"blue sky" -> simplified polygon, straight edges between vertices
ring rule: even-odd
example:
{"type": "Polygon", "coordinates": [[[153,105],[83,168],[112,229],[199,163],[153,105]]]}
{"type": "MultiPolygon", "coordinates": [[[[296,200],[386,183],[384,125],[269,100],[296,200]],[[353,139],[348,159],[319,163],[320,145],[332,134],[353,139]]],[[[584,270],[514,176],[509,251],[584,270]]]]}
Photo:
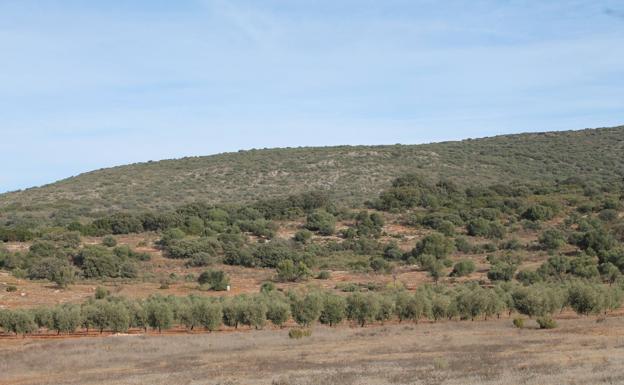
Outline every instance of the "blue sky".
{"type": "Polygon", "coordinates": [[[624,3],[620,1],[478,1],[357,0],[297,1],[182,1],[92,1],[0,0],[0,192],[47,183],[97,168],[136,162],[253,148],[314,145],[419,143],[517,132],[574,129],[624,124],[624,3]]]}

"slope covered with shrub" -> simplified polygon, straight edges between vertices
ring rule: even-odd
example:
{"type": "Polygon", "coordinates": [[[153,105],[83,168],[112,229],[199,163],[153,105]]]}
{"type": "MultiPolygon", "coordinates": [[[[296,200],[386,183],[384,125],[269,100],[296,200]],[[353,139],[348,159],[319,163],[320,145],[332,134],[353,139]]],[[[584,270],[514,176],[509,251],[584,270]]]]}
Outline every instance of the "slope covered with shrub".
{"type": "Polygon", "coordinates": [[[339,204],[360,204],[365,200],[374,198],[396,177],[415,172],[435,180],[447,179],[462,186],[513,182],[532,185],[573,177],[587,182],[621,179],[624,173],[624,127],[574,131],[510,135],[479,139],[419,145],[351,146],[308,148],[265,149],[136,164],[94,171],[41,187],[0,195],[0,221],[4,222],[33,217],[62,223],[77,216],[87,217],[110,212],[171,208],[190,202],[229,203],[253,202],[259,199],[280,197],[311,190],[327,190],[339,204]]]}

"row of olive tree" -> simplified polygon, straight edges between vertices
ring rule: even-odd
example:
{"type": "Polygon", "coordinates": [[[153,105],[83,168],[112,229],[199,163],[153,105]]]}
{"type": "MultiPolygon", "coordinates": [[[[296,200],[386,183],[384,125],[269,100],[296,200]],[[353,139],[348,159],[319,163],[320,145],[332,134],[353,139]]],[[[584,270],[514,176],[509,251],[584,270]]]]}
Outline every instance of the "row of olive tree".
{"type": "Polygon", "coordinates": [[[480,318],[486,319],[515,311],[530,317],[548,317],[569,307],[581,315],[605,313],[620,308],[623,296],[622,288],[616,285],[610,286],[577,280],[556,284],[540,284],[524,286],[506,282],[491,288],[484,288],[475,283],[459,285],[453,288],[440,286],[423,286],[414,293],[403,290],[393,290],[385,292],[357,292],[344,296],[328,291],[317,290],[280,292],[275,290],[272,284],[263,285],[261,293],[253,295],[242,295],[231,297],[210,298],[191,295],[187,297],[164,296],[152,296],[144,300],[134,300],[118,297],[93,298],[80,305],[65,304],[54,307],[41,307],[29,310],[0,310],[0,328],[9,333],[28,334],[44,328],[59,333],[70,333],[79,329],[118,332],[124,332],[131,328],[165,330],[176,326],[183,326],[190,330],[201,328],[211,331],[219,329],[223,325],[236,328],[242,325],[261,330],[268,322],[280,327],[291,319],[299,325],[308,326],[318,322],[332,327],[346,320],[362,325],[392,320],[417,322],[422,319],[437,321],[442,319],[473,320],[480,318]]]}

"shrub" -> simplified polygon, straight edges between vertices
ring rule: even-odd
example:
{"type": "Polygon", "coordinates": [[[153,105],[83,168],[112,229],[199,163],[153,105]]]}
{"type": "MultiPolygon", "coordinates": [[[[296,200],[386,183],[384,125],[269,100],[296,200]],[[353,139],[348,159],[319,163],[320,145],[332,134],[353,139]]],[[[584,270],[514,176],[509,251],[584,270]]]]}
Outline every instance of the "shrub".
{"type": "Polygon", "coordinates": [[[480,217],[469,222],[466,226],[467,231],[469,236],[478,236],[490,238],[500,239],[504,237],[505,233],[505,229],[501,223],[497,221],[489,221],[480,217]]]}
{"type": "Polygon", "coordinates": [[[83,273],[86,278],[113,277],[118,277],[120,274],[120,262],[118,257],[113,254],[110,250],[100,246],[85,246],[74,258],[74,263],[82,269],[83,273]]]}
{"type": "Polygon", "coordinates": [[[253,253],[253,256],[257,264],[262,267],[275,268],[284,260],[289,260],[294,261],[300,259],[289,243],[278,241],[274,241],[272,242],[263,244],[256,248],[253,253]]]}
{"type": "Polygon", "coordinates": [[[418,242],[412,253],[415,257],[423,254],[435,256],[437,258],[441,259],[447,256],[455,250],[453,239],[448,238],[443,235],[438,233],[434,233],[425,237],[418,242]]]}
{"type": "Polygon", "coordinates": [[[218,241],[208,238],[198,238],[196,239],[187,239],[173,240],[165,246],[165,253],[167,257],[176,259],[185,258],[189,258],[198,253],[204,252],[212,255],[216,255],[216,251],[219,246],[218,241]]]}
{"type": "Polygon", "coordinates": [[[17,291],[17,287],[14,285],[8,285],[5,290],[8,292],[15,292],[17,291]]]}
{"type": "Polygon", "coordinates": [[[323,210],[317,210],[307,216],[306,222],[305,226],[308,230],[315,231],[322,235],[330,235],[334,234],[336,221],[333,215],[323,210]]]}
{"type": "Polygon", "coordinates": [[[618,267],[609,262],[599,264],[598,268],[603,279],[605,281],[611,284],[615,283],[622,275],[618,267]]]}
{"type": "Polygon", "coordinates": [[[190,259],[186,262],[186,266],[191,267],[202,267],[210,265],[213,263],[213,258],[214,258],[212,254],[204,252],[198,252],[200,253],[193,254],[190,259]]]}
{"type": "Polygon", "coordinates": [[[542,329],[552,329],[557,327],[557,324],[555,320],[548,316],[544,316],[546,317],[541,317],[536,320],[541,330],[542,329]]]}
{"type": "Polygon", "coordinates": [[[559,231],[555,229],[546,229],[540,236],[538,241],[541,248],[548,250],[556,250],[562,247],[566,242],[563,234],[559,231]]]}
{"type": "Polygon", "coordinates": [[[280,262],[277,268],[277,280],[284,282],[293,282],[303,280],[308,278],[312,274],[304,262],[294,262],[288,259],[280,262]]]}
{"type": "Polygon", "coordinates": [[[399,260],[403,258],[403,252],[400,248],[396,242],[393,241],[391,242],[385,246],[383,253],[383,257],[388,260],[399,260]]]}
{"type": "Polygon", "coordinates": [[[611,222],[615,221],[618,217],[618,213],[616,210],[612,209],[605,209],[601,211],[600,211],[598,215],[598,217],[601,221],[606,222],[611,222]]]}
{"type": "Polygon", "coordinates": [[[517,267],[515,264],[500,261],[493,264],[487,274],[488,279],[495,281],[511,281],[513,277],[517,267]]]}
{"type": "Polygon", "coordinates": [[[288,334],[289,338],[294,339],[300,339],[306,337],[310,337],[312,333],[311,329],[307,328],[292,328],[294,329],[290,329],[288,334]]]}
{"type": "Polygon", "coordinates": [[[568,273],[571,267],[570,260],[568,257],[561,255],[557,255],[551,257],[538,268],[537,273],[544,277],[551,277],[559,279],[562,279],[564,275],[568,273]]]}
{"type": "Polygon", "coordinates": [[[331,278],[331,274],[329,271],[323,270],[322,272],[321,270],[317,276],[317,279],[324,280],[330,279],[331,278]]]}
{"type": "Polygon", "coordinates": [[[229,285],[229,277],[222,271],[209,270],[200,274],[197,281],[201,285],[206,285],[212,290],[218,291],[222,291],[227,290],[227,286],[229,285]]]}
{"type": "Polygon", "coordinates": [[[66,288],[70,284],[74,283],[76,278],[76,269],[72,265],[67,264],[55,270],[50,278],[51,281],[57,284],[58,287],[62,288],[66,288]]]}
{"type": "Polygon", "coordinates": [[[64,267],[69,266],[67,260],[54,257],[45,257],[37,260],[32,264],[28,270],[28,279],[45,279],[52,280],[52,278],[56,272],[64,267]]]}
{"type": "Polygon", "coordinates": [[[305,244],[309,242],[311,240],[312,236],[312,232],[306,229],[298,231],[294,235],[293,239],[297,242],[305,244]]]}
{"type": "Polygon", "coordinates": [[[102,245],[106,247],[113,247],[117,246],[117,240],[112,236],[105,236],[102,240],[102,245]]]}
{"type": "Polygon", "coordinates": [[[108,289],[107,289],[103,287],[99,286],[95,288],[95,293],[94,295],[95,299],[103,299],[107,297],[110,293],[108,289]]]}
{"type": "Polygon", "coordinates": [[[377,237],[381,235],[382,230],[384,223],[382,216],[377,213],[370,214],[366,211],[362,211],[357,214],[355,224],[355,229],[357,236],[364,237],[368,237],[370,236],[377,237]]]}
{"type": "Polygon", "coordinates": [[[534,205],[527,208],[522,214],[522,218],[532,221],[540,221],[552,219],[555,213],[553,209],[550,207],[542,205],[534,205]]]}
{"type": "Polygon", "coordinates": [[[515,327],[520,329],[524,328],[524,319],[522,318],[514,318],[512,322],[515,327]]]}
{"type": "Polygon", "coordinates": [[[456,277],[466,276],[474,272],[475,270],[475,265],[473,261],[471,260],[464,259],[457,262],[454,266],[452,271],[450,275],[456,277]]]}
{"type": "Polygon", "coordinates": [[[440,278],[444,275],[445,264],[442,261],[436,260],[427,268],[427,270],[432,279],[437,283],[440,278]]]}
{"type": "Polygon", "coordinates": [[[519,271],[516,275],[516,279],[525,285],[531,285],[541,281],[542,277],[538,272],[534,271],[522,270],[523,271],[519,271]]]}
{"type": "Polygon", "coordinates": [[[386,273],[390,271],[391,271],[392,267],[390,263],[389,263],[384,259],[380,257],[374,257],[370,260],[369,264],[372,270],[376,272],[386,273]]]}
{"type": "Polygon", "coordinates": [[[461,252],[466,254],[471,253],[475,250],[472,244],[464,237],[458,237],[456,238],[455,239],[455,246],[457,250],[461,252]]]}

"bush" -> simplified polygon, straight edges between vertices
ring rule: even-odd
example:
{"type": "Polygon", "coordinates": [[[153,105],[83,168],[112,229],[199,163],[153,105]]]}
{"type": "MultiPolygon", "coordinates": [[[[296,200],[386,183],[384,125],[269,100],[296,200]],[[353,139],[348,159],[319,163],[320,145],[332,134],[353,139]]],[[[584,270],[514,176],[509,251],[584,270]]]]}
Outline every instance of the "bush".
{"type": "Polygon", "coordinates": [[[515,327],[520,329],[524,328],[524,319],[522,318],[514,318],[512,322],[515,327]]]}
{"type": "Polygon", "coordinates": [[[15,292],[17,291],[17,287],[14,285],[8,285],[5,290],[7,291],[5,292],[15,292]]]}
{"type": "Polygon", "coordinates": [[[497,221],[489,221],[480,217],[469,222],[466,226],[467,231],[469,236],[479,236],[483,237],[500,239],[504,237],[505,233],[505,230],[501,223],[497,221]]]}
{"type": "Polygon", "coordinates": [[[102,240],[102,245],[106,247],[113,247],[117,246],[117,241],[114,237],[110,236],[105,236],[102,240]]]}
{"type": "Polygon", "coordinates": [[[612,209],[603,209],[598,215],[598,217],[601,221],[606,222],[611,222],[615,221],[618,217],[618,213],[616,210],[612,209]]]}
{"type": "Polygon", "coordinates": [[[207,285],[210,289],[216,291],[226,291],[229,284],[229,277],[222,271],[209,270],[200,274],[197,281],[201,285],[207,285]]]}
{"type": "Polygon", "coordinates": [[[527,208],[522,214],[522,218],[532,221],[540,221],[552,219],[555,213],[554,210],[550,207],[542,205],[534,205],[527,208]]]}
{"type": "Polygon", "coordinates": [[[457,277],[466,276],[474,272],[475,270],[475,265],[473,261],[471,260],[463,259],[465,260],[461,260],[455,264],[451,273],[450,276],[457,277]]]}
{"type": "Polygon", "coordinates": [[[322,272],[321,270],[317,276],[317,279],[324,280],[330,279],[331,278],[331,274],[329,271],[323,270],[322,272]]]}
{"type": "Polygon", "coordinates": [[[366,211],[361,211],[356,215],[355,229],[357,236],[364,237],[380,237],[384,223],[382,216],[377,213],[370,214],[366,211]]]}
{"type": "Polygon", "coordinates": [[[95,293],[94,295],[95,299],[103,299],[107,297],[110,293],[108,289],[107,289],[103,287],[99,286],[95,288],[95,293]]]}
{"type": "Polygon", "coordinates": [[[266,294],[270,293],[276,290],[276,287],[274,283],[269,281],[265,281],[267,282],[263,282],[260,287],[260,292],[266,294]]]}
{"type": "Polygon", "coordinates": [[[541,248],[548,250],[556,250],[564,246],[566,242],[563,234],[559,231],[555,229],[546,229],[540,236],[538,241],[541,248]]]}
{"type": "Polygon", "coordinates": [[[425,255],[432,255],[439,259],[443,259],[455,250],[454,240],[448,238],[443,235],[438,233],[434,233],[425,237],[418,242],[412,253],[413,256],[425,255]]]}
{"type": "Polygon", "coordinates": [[[311,273],[307,266],[302,262],[294,262],[288,259],[281,261],[277,267],[277,280],[284,282],[294,282],[307,279],[311,274],[311,273]]]}
{"type": "Polygon", "coordinates": [[[468,254],[473,252],[474,248],[472,244],[464,237],[457,237],[455,240],[455,246],[457,250],[463,253],[468,254]]]}
{"type": "Polygon", "coordinates": [[[293,328],[295,329],[290,329],[288,334],[289,338],[294,339],[300,339],[306,337],[310,337],[312,333],[311,329],[307,328],[293,328]]]}
{"type": "Polygon", "coordinates": [[[261,267],[276,268],[282,261],[287,260],[294,261],[300,259],[289,243],[277,241],[273,241],[273,242],[262,244],[254,250],[253,255],[257,265],[261,267]]]}
{"type": "Polygon", "coordinates": [[[374,257],[370,260],[369,264],[372,270],[376,272],[383,273],[387,273],[391,271],[393,266],[384,259],[380,257],[374,257]]]}
{"type": "Polygon", "coordinates": [[[82,269],[83,273],[86,278],[117,277],[120,275],[120,262],[118,257],[113,254],[110,250],[102,246],[85,246],[74,258],[74,263],[82,269]]]}
{"type": "Polygon", "coordinates": [[[315,231],[322,235],[332,235],[335,230],[336,219],[333,215],[323,210],[317,210],[307,216],[306,222],[305,226],[308,230],[315,231]]]}
{"type": "Polygon", "coordinates": [[[387,259],[388,260],[399,260],[403,258],[403,252],[400,248],[396,242],[393,241],[391,242],[385,246],[383,253],[383,258],[387,259]]]}
{"type": "Polygon", "coordinates": [[[523,271],[519,271],[516,275],[516,279],[520,282],[525,285],[531,285],[539,282],[542,280],[542,276],[537,272],[535,271],[521,270],[523,271]]]}
{"type": "Polygon", "coordinates": [[[536,320],[541,330],[542,329],[552,329],[557,327],[557,324],[555,320],[548,316],[544,317],[541,317],[536,320]]]}
{"type": "Polygon", "coordinates": [[[194,255],[201,252],[210,254],[211,255],[216,255],[216,252],[219,246],[218,241],[208,238],[199,238],[195,239],[187,239],[173,240],[168,243],[164,250],[167,257],[177,259],[186,258],[190,258],[194,255]]]}
{"type": "Polygon", "coordinates": [[[186,266],[191,267],[202,267],[211,265],[213,263],[214,257],[212,254],[204,252],[198,252],[200,253],[193,254],[190,259],[186,262],[186,266]]]}
{"type": "Polygon", "coordinates": [[[510,281],[512,280],[517,267],[515,264],[510,263],[501,261],[493,264],[487,274],[488,279],[495,281],[510,281]]]}
{"type": "Polygon", "coordinates": [[[311,240],[312,236],[312,232],[306,229],[298,231],[294,235],[293,239],[297,242],[305,244],[309,242],[311,240]]]}

